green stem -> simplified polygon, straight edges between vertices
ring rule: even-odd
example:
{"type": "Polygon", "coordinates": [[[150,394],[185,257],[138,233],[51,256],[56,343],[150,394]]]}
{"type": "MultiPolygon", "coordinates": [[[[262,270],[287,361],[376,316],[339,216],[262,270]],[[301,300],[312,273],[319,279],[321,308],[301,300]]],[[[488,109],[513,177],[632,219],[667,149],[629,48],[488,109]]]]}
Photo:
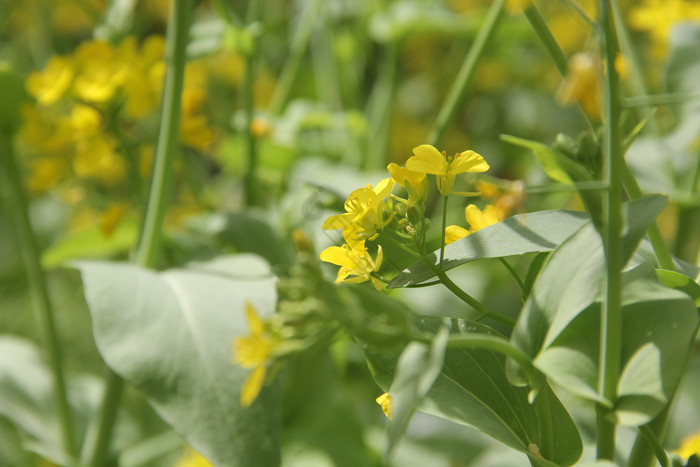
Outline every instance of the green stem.
{"type": "MultiPolygon", "coordinates": [[[[546,23],[533,3],[524,11],[526,16],[551,58],[561,76],[566,79],[568,67],[568,59],[556,41],[546,23]]],[[[586,122],[595,136],[595,127],[582,107],[579,102],[578,107],[586,122]]]]}
{"type": "Polygon", "coordinates": [[[661,466],[662,467],[670,467],[670,462],[668,457],[664,449],[656,435],[651,429],[648,425],[643,425],[638,428],[640,433],[644,437],[651,447],[653,451],[661,466]]]}
{"type": "MultiPolygon", "coordinates": [[[[175,0],[171,5],[169,23],[166,40],[166,73],[161,114],[161,122],[156,149],[153,176],[139,247],[136,254],[135,263],[144,267],[151,267],[155,265],[159,249],[163,223],[170,195],[174,162],[177,152],[181,98],[186,60],[185,53],[188,37],[192,6],[192,0],[175,0]]],[[[92,444],[86,446],[84,464],[89,467],[97,467],[103,465],[108,452],[120,402],[124,382],[119,376],[110,370],[106,380],[106,387],[96,425],[96,431],[92,444]]]]}
{"type": "Polygon", "coordinates": [[[424,259],[425,264],[431,269],[440,280],[444,286],[459,298],[476,310],[488,317],[496,321],[511,327],[515,326],[515,320],[488,307],[472,297],[453,282],[442,268],[435,264],[426,256],[424,259]]]}
{"type": "Polygon", "coordinates": [[[443,264],[444,260],[445,240],[446,220],[447,216],[447,212],[448,196],[443,196],[442,224],[441,236],[441,240],[440,257],[439,264],[440,268],[444,270],[444,266],[443,264]]]}
{"type": "Polygon", "coordinates": [[[366,168],[376,168],[383,167],[386,163],[386,155],[388,150],[392,116],[395,97],[396,79],[399,58],[400,44],[397,40],[385,44],[385,56],[382,61],[377,82],[372,91],[368,108],[368,118],[370,122],[370,130],[368,144],[368,149],[362,162],[362,166],[366,168]]]}
{"type": "Polygon", "coordinates": [[[436,146],[441,139],[454,118],[458,108],[464,99],[479,62],[484,53],[486,45],[494,34],[498,23],[501,17],[505,0],[495,0],[491,5],[483,24],[482,24],[450,90],[445,102],[441,108],[428,138],[428,144],[436,146]]]}
{"type": "Polygon", "coordinates": [[[63,366],[62,352],[54,319],[54,313],[44,272],[41,266],[39,249],[28,214],[28,204],[21,181],[22,179],[16,163],[10,137],[0,132],[0,165],[5,176],[5,189],[7,197],[7,208],[10,212],[17,232],[17,239],[23,260],[31,294],[36,319],[53,380],[53,394],[59,421],[60,436],[62,447],[66,454],[72,458],[77,456],[74,434],[74,426],[68,398],[63,366]]]}
{"type": "Polygon", "coordinates": [[[297,30],[292,40],[289,53],[273,93],[269,106],[269,112],[273,115],[278,115],[283,109],[288,99],[290,90],[300,68],[301,63],[310,41],[314,27],[316,23],[324,3],[322,0],[313,0],[308,2],[305,9],[297,30]]]}
{"type": "MultiPolygon", "coordinates": [[[[644,78],[641,63],[626,25],[623,14],[616,0],[611,0],[611,6],[616,28],[619,35],[620,45],[626,58],[630,65],[632,71],[631,76],[631,82],[634,94],[645,96],[649,94],[644,78]]],[[[651,130],[658,134],[660,130],[653,117],[650,122],[651,130]]],[[[651,112],[655,111],[651,108],[651,104],[641,106],[651,112]]]]}
{"type": "Polygon", "coordinates": [[[251,42],[250,49],[246,51],[245,72],[241,92],[241,105],[244,116],[244,124],[243,135],[245,152],[247,156],[247,170],[244,177],[244,182],[246,202],[248,206],[254,205],[258,202],[256,184],[257,174],[257,148],[255,135],[253,134],[254,104],[253,98],[257,59],[257,32],[256,25],[261,15],[261,0],[253,0],[249,3],[246,19],[251,42]]]}
{"type": "MultiPolygon", "coordinates": [[[[621,365],[622,329],[622,311],[621,307],[622,291],[621,269],[623,265],[622,258],[622,218],[621,214],[622,196],[622,161],[621,142],[619,125],[621,108],[618,78],[614,64],[618,48],[614,25],[611,15],[610,0],[600,0],[601,22],[604,32],[604,54],[607,67],[604,98],[604,112],[606,124],[604,130],[604,177],[608,182],[609,188],[603,204],[603,239],[605,248],[607,277],[606,296],[601,311],[599,380],[599,392],[606,400],[615,401],[617,397],[617,386],[621,365]]],[[[598,407],[598,459],[613,460],[615,452],[615,422],[608,416],[608,409],[598,407]]]]}
{"type": "Polygon", "coordinates": [[[524,295],[525,291],[525,286],[523,282],[520,277],[515,270],[505,258],[501,257],[499,257],[500,262],[503,264],[517,282],[524,295]]]}

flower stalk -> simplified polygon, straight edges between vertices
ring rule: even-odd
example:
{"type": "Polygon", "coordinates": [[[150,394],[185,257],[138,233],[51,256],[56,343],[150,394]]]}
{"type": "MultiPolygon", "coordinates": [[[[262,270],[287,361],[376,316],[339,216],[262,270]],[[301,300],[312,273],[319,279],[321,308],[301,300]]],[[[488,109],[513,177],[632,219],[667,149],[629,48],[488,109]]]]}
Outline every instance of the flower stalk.
{"type": "MultiPolygon", "coordinates": [[[[156,149],[153,176],[144,222],[138,249],[135,258],[135,263],[144,267],[154,267],[158,256],[163,224],[171,190],[174,162],[176,158],[180,117],[181,98],[186,60],[185,52],[188,39],[192,5],[192,0],[176,0],[171,4],[166,43],[166,73],[161,114],[161,122],[156,149]]],[[[105,380],[106,387],[94,432],[90,437],[82,456],[84,466],[95,467],[103,465],[107,456],[120,402],[124,381],[116,374],[110,370],[105,380]]]]}

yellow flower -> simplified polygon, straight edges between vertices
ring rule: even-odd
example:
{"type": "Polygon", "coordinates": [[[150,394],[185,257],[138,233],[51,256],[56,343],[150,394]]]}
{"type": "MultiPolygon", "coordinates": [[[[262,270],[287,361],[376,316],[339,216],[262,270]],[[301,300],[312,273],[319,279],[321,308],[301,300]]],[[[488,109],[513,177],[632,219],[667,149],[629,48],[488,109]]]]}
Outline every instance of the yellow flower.
{"type": "Polygon", "coordinates": [[[392,400],[391,396],[387,393],[383,393],[383,394],[376,398],[376,402],[381,406],[382,410],[387,418],[390,419],[392,418],[391,407],[392,400]]]}
{"type": "Polygon", "coordinates": [[[681,446],[674,452],[684,459],[689,459],[692,455],[696,455],[700,457],[700,431],[688,436],[681,441],[681,446]]]}
{"type": "Polygon", "coordinates": [[[405,188],[409,195],[409,200],[415,203],[426,198],[428,188],[426,176],[425,172],[416,172],[399,166],[395,163],[390,163],[387,168],[393,179],[397,183],[405,188]]]}
{"type": "Polygon", "coordinates": [[[116,186],[125,178],[127,170],[126,162],[123,157],[116,152],[116,142],[111,138],[105,137],[93,138],[79,142],[76,147],[76,152],[73,162],[73,167],[77,177],[84,178],[96,179],[107,186],[116,186]]]}
{"type": "Polygon", "coordinates": [[[233,361],[242,367],[254,369],[243,384],[240,396],[240,402],[243,407],[249,407],[260,392],[264,383],[267,370],[267,364],[273,355],[274,350],[278,343],[278,339],[268,332],[267,327],[251,304],[246,302],[246,313],[250,334],[247,336],[234,338],[233,347],[233,361]]]}
{"type": "Polygon", "coordinates": [[[578,101],[587,115],[594,117],[600,117],[602,112],[601,105],[602,91],[601,74],[601,68],[599,62],[596,57],[591,54],[581,52],[576,54],[570,59],[566,79],[558,91],[557,98],[562,104],[570,104],[578,101]]]}
{"type": "Polygon", "coordinates": [[[381,265],[383,257],[383,250],[379,245],[376,260],[373,260],[364,246],[364,242],[360,242],[355,249],[345,244],[341,247],[333,246],[325,249],[320,255],[320,260],[340,266],[335,283],[337,284],[341,282],[352,283],[359,283],[371,280],[374,286],[377,290],[381,290],[381,282],[371,274],[378,271],[381,265]],[[356,277],[347,278],[351,275],[356,277]]]}
{"type": "Polygon", "coordinates": [[[406,163],[406,169],[416,172],[436,175],[437,186],[441,194],[445,196],[451,194],[455,178],[457,174],[466,173],[484,172],[488,170],[489,166],[483,158],[483,157],[473,151],[469,150],[459,153],[454,156],[447,156],[445,152],[441,153],[434,147],[430,145],[422,145],[413,149],[414,156],[408,159],[406,163]]]}
{"type": "Polygon", "coordinates": [[[116,93],[127,77],[128,64],[121,60],[113,46],[109,43],[104,41],[90,41],[82,44],[78,47],[74,55],[75,64],[78,69],[74,82],[73,91],[78,98],[88,102],[101,103],[109,101],[116,93]]]}
{"type": "Polygon", "coordinates": [[[648,32],[653,40],[654,52],[657,57],[663,57],[667,52],[670,34],[673,27],[676,23],[683,21],[700,21],[700,6],[697,2],[690,0],[645,0],[638,3],[630,9],[629,22],[631,28],[648,32]]]}
{"type": "Polygon", "coordinates": [[[373,238],[378,230],[382,228],[391,220],[391,216],[385,216],[386,210],[386,204],[384,200],[390,193],[395,183],[390,177],[378,183],[376,187],[372,188],[371,184],[352,192],[344,203],[346,213],[330,216],[321,227],[326,230],[333,230],[342,229],[345,240],[353,248],[358,248],[361,242],[364,247],[364,240],[373,238]]]}
{"type": "Polygon", "coordinates": [[[43,70],[31,73],[27,78],[26,84],[28,92],[35,97],[40,105],[45,106],[49,106],[56,102],[63,97],[70,86],[74,75],[74,70],[70,60],[67,57],[55,56],[50,59],[43,70]]]}
{"type": "Polygon", "coordinates": [[[469,230],[459,226],[453,225],[446,227],[445,232],[445,243],[449,244],[483,228],[501,221],[505,216],[500,210],[491,205],[487,205],[482,212],[476,205],[470,204],[465,209],[465,217],[470,226],[469,230]]]}
{"type": "Polygon", "coordinates": [[[206,459],[202,455],[190,448],[187,449],[181,458],[177,462],[174,467],[212,467],[212,464],[206,459]]]}
{"type": "Polygon", "coordinates": [[[30,190],[40,193],[47,191],[52,188],[62,180],[68,171],[67,163],[63,158],[49,156],[28,162],[31,173],[28,183],[30,190]]]}
{"type": "Polygon", "coordinates": [[[93,108],[85,105],[78,104],[73,107],[70,118],[70,122],[71,126],[74,131],[74,139],[79,140],[96,135],[99,131],[102,120],[101,114],[93,108]]]}

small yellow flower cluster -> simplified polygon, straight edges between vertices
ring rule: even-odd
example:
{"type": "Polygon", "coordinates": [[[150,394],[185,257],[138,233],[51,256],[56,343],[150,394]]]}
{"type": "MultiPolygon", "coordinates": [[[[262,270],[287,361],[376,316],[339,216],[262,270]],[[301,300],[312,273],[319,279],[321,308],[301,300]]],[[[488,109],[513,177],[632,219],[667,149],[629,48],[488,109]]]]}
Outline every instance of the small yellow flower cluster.
{"type": "Polygon", "coordinates": [[[392,162],[387,168],[392,177],[383,180],[374,187],[368,185],[352,192],[345,202],[345,213],[331,216],[324,223],[322,228],[328,230],[342,230],[345,243],[342,247],[332,246],[323,251],[320,256],[321,260],[340,266],[336,282],[358,283],[370,280],[378,291],[381,287],[381,283],[377,275],[383,259],[382,247],[378,246],[376,259],[372,259],[364,242],[374,240],[379,232],[399,217],[404,217],[397,222],[397,226],[405,230],[422,245],[422,240],[418,240],[417,231],[425,227],[422,221],[424,205],[428,192],[427,174],[435,175],[438,189],[444,197],[454,193],[453,188],[457,174],[483,172],[489,168],[483,157],[472,151],[465,151],[450,157],[430,145],[422,145],[413,149],[414,155],[407,160],[404,168],[392,162]],[[406,189],[408,200],[390,194],[396,183],[406,189]],[[385,200],[391,195],[390,202],[385,200]]]}
{"type": "MultiPolygon", "coordinates": [[[[71,55],[52,56],[43,68],[30,74],[26,80],[27,92],[36,99],[34,104],[23,107],[24,122],[17,139],[18,150],[25,160],[29,173],[28,185],[33,192],[42,193],[51,190],[72,195],[60,197],[66,202],[79,203],[86,198],[89,190],[125,197],[123,186],[129,176],[147,176],[150,172],[153,153],[152,140],[163,89],[165,73],[165,45],[163,36],[153,35],[139,43],[135,37],[128,37],[116,46],[106,41],[94,40],[81,43],[71,55]]],[[[207,95],[207,76],[201,65],[195,62],[187,65],[182,100],[180,139],[183,144],[204,152],[214,141],[215,135],[203,110],[207,95]]],[[[121,201],[107,208],[100,221],[103,233],[108,237],[129,208],[121,201]]]]}
{"type": "Polygon", "coordinates": [[[630,27],[637,30],[645,31],[650,35],[653,42],[653,52],[658,58],[666,55],[668,48],[670,34],[674,25],[683,21],[700,22],[700,3],[693,0],[644,0],[636,3],[629,11],[628,15],[630,27]]]}

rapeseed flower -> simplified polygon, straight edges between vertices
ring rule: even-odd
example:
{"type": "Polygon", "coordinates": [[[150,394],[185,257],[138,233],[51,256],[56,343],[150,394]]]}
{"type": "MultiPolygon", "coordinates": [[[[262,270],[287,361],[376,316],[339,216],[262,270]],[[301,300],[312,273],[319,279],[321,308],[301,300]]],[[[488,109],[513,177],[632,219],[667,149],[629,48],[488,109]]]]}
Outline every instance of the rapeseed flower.
{"type": "Polygon", "coordinates": [[[629,24],[632,29],[645,31],[650,35],[653,42],[653,51],[657,57],[662,57],[667,53],[671,31],[674,25],[683,21],[700,21],[700,5],[696,1],[684,0],[645,0],[634,5],[629,12],[629,24]]]}
{"type": "Polygon", "coordinates": [[[345,243],[342,247],[334,246],[329,247],[320,253],[320,260],[340,266],[335,283],[337,284],[341,282],[352,283],[360,283],[370,280],[377,290],[381,290],[381,281],[372,275],[380,269],[383,257],[383,252],[381,246],[378,247],[377,257],[374,261],[364,246],[364,241],[351,248],[345,243]],[[350,278],[347,276],[356,276],[350,278]]]}
{"type": "Polygon", "coordinates": [[[459,226],[453,225],[447,226],[445,230],[445,243],[450,244],[466,236],[483,228],[501,221],[505,217],[501,211],[492,205],[487,205],[482,212],[476,205],[470,204],[465,209],[465,218],[471,228],[468,230],[459,226]]]}
{"type": "Polygon", "coordinates": [[[383,394],[376,398],[376,402],[381,406],[383,412],[388,419],[392,418],[391,406],[392,400],[391,396],[387,393],[383,393],[383,394]]]}
{"type": "Polygon", "coordinates": [[[275,349],[279,344],[279,339],[270,333],[265,323],[258,315],[255,309],[250,303],[246,303],[246,314],[250,335],[235,338],[233,345],[233,361],[244,368],[251,368],[252,371],[244,383],[240,395],[240,402],[243,407],[249,407],[260,393],[267,373],[267,365],[273,356],[275,349]]]}
{"type": "Polygon", "coordinates": [[[440,192],[443,196],[447,196],[451,194],[456,175],[463,173],[469,173],[484,172],[488,170],[489,166],[482,156],[473,151],[469,150],[448,157],[445,152],[441,153],[434,147],[430,145],[422,145],[413,149],[414,156],[410,157],[406,163],[406,169],[414,172],[426,174],[432,174],[436,176],[437,186],[440,192]]]}
{"type": "Polygon", "coordinates": [[[565,81],[558,91],[557,98],[562,104],[570,104],[578,101],[586,114],[592,117],[600,117],[602,110],[601,106],[602,92],[602,84],[601,67],[597,57],[589,53],[579,52],[570,59],[565,81]]]}
{"type": "Polygon", "coordinates": [[[330,216],[321,227],[326,230],[333,230],[342,229],[346,243],[353,248],[360,248],[360,244],[364,247],[364,241],[375,237],[378,230],[386,226],[391,219],[391,214],[387,212],[387,206],[385,200],[393,188],[395,182],[392,178],[387,178],[378,183],[374,189],[369,183],[366,187],[355,190],[349,195],[344,204],[347,213],[330,216]]]}
{"type": "Polygon", "coordinates": [[[43,70],[33,72],[27,77],[26,84],[26,88],[30,95],[34,96],[39,104],[43,106],[50,106],[59,100],[64,97],[70,86],[74,76],[75,71],[73,65],[68,57],[58,56],[51,57],[43,70]]]}

